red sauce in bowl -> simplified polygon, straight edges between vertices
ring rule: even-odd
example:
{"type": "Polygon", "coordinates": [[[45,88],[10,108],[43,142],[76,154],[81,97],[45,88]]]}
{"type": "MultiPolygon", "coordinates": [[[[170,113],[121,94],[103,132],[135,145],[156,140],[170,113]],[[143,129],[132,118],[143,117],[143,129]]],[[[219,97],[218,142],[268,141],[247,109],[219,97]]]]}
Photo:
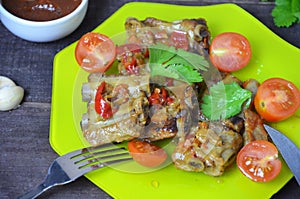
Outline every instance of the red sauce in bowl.
{"type": "Polygon", "coordinates": [[[2,6],[9,12],[18,17],[29,20],[34,21],[47,21],[57,19],[67,15],[77,8],[80,4],[82,0],[2,0],[2,6]]]}

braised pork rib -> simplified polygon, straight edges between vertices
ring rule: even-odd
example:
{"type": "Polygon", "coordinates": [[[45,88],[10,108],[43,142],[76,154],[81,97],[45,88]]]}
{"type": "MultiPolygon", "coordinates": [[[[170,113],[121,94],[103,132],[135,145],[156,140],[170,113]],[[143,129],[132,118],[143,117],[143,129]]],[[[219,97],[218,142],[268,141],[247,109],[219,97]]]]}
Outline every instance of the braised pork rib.
{"type": "MultiPolygon", "coordinates": [[[[100,73],[93,73],[89,75],[88,82],[82,85],[82,98],[87,104],[87,113],[82,116],[81,126],[84,136],[91,145],[100,145],[105,143],[126,141],[134,139],[146,140],[151,142],[168,138],[174,138],[173,142],[176,144],[172,157],[175,167],[182,170],[196,172],[203,172],[212,176],[218,176],[223,174],[227,167],[233,163],[237,154],[241,147],[251,141],[259,139],[267,140],[268,136],[263,126],[263,122],[257,114],[249,108],[244,107],[241,113],[230,118],[218,121],[211,121],[203,115],[199,105],[204,94],[208,92],[208,86],[217,83],[213,76],[205,82],[189,84],[176,80],[171,80],[172,84],[169,84],[170,79],[163,77],[158,79],[150,76],[147,65],[147,56],[141,51],[129,54],[138,60],[137,68],[128,72],[121,58],[117,56],[119,73],[114,75],[107,75],[100,73]],[[113,115],[109,118],[102,118],[95,110],[95,100],[97,93],[97,89],[102,82],[106,83],[101,96],[110,104],[113,115]]],[[[210,33],[205,20],[201,18],[197,19],[186,19],[169,22],[150,17],[143,20],[139,20],[135,18],[128,18],[125,23],[125,28],[128,34],[127,42],[141,45],[145,48],[153,43],[162,43],[206,56],[209,48],[210,33]]],[[[257,91],[258,83],[254,79],[244,83],[231,74],[221,73],[220,76],[223,83],[235,82],[254,93],[257,91]]]]}

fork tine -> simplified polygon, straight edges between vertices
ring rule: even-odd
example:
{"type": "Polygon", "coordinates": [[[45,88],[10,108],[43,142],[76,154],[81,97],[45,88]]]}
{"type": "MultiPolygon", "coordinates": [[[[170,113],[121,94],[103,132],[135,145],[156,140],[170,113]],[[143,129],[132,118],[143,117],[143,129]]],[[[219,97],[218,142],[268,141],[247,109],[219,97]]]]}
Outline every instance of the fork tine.
{"type": "Polygon", "coordinates": [[[115,144],[111,143],[107,143],[107,144],[100,145],[95,147],[89,147],[85,148],[69,153],[67,159],[69,159],[69,161],[73,162],[73,166],[81,172],[85,172],[83,169],[87,172],[95,169],[104,167],[104,166],[130,160],[132,159],[130,155],[127,150],[123,147],[120,147],[115,144]]]}
{"type": "Polygon", "coordinates": [[[116,158],[121,157],[127,155],[129,155],[129,153],[122,148],[118,149],[110,149],[110,150],[93,153],[91,153],[78,157],[77,158],[73,160],[75,165],[80,169],[91,164],[95,164],[92,162],[103,162],[104,160],[116,158]]]}
{"type": "Polygon", "coordinates": [[[76,162],[74,163],[78,163],[87,159],[92,158],[96,156],[97,156],[101,157],[99,156],[103,155],[103,157],[108,154],[113,154],[119,152],[129,153],[125,151],[125,148],[113,148],[115,149],[111,149],[100,151],[96,151],[94,152],[92,151],[77,155],[76,157],[72,157],[71,159],[72,159],[76,162]]]}
{"type": "Polygon", "coordinates": [[[73,151],[63,155],[63,156],[58,157],[61,158],[63,158],[61,157],[72,159],[74,157],[81,156],[82,154],[82,149],[78,149],[78,150],[73,151]]]}
{"type": "Polygon", "coordinates": [[[75,180],[85,174],[89,172],[106,166],[123,162],[133,159],[132,158],[129,153],[124,149],[126,148],[117,147],[113,144],[105,144],[98,147],[91,147],[77,150],[66,154],[55,159],[50,166],[48,170],[48,174],[42,183],[34,189],[28,192],[19,198],[34,198],[54,186],[61,185],[71,182],[75,180]]]}
{"type": "MultiPolygon", "coordinates": [[[[116,146],[117,145],[110,143],[106,143],[108,144],[105,144],[93,147],[89,147],[76,150],[63,155],[63,156],[60,157],[64,157],[72,159],[80,157],[84,155],[89,154],[93,152],[99,151],[100,150],[104,151],[106,148],[106,152],[108,148],[106,147],[115,147],[116,149],[116,146]]],[[[118,148],[120,148],[121,147],[117,147],[118,148]]],[[[123,148],[124,150],[126,149],[124,148],[123,148]]]]}
{"type": "Polygon", "coordinates": [[[80,171],[82,171],[84,174],[94,170],[96,170],[104,167],[107,166],[120,163],[125,162],[133,159],[130,156],[129,158],[125,158],[112,160],[104,162],[95,162],[92,164],[86,165],[86,166],[81,168],[80,171]]]}

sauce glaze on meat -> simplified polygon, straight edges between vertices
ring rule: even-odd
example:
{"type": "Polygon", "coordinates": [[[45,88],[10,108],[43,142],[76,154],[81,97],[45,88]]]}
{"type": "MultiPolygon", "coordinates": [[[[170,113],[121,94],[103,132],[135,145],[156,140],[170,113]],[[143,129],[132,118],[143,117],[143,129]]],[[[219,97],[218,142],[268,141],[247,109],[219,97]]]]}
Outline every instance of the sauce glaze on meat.
{"type": "MultiPolygon", "coordinates": [[[[202,172],[212,176],[220,176],[233,163],[238,152],[243,145],[251,141],[259,139],[267,140],[268,138],[261,119],[257,114],[248,108],[243,108],[240,114],[220,121],[211,121],[202,114],[199,105],[204,94],[208,92],[207,87],[221,80],[225,83],[235,82],[254,93],[259,85],[256,80],[250,80],[244,83],[232,75],[225,73],[219,73],[217,78],[213,72],[208,81],[190,85],[177,80],[172,81],[171,86],[167,77],[150,77],[146,62],[140,61],[138,65],[138,73],[133,74],[127,72],[120,60],[118,66],[120,75],[106,76],[102,74],[90,74],[89,82],[83,85],[83,100],[88,102],[88,113],[84,115],[81,124],[84,135],[90,144],[98,145],[110,142],[121,142],[126,140],[139,139],[150,141],[155,141],[173,137],[173,142],[176,146],[171,156],[176,168],[187,171],[202,172]],[[96,88],[102,81],[106,81],[113,89],[107,89],[107,94],[111,96],[111,104],[117,103],[118,110],[111,119],[102,121],[95,112],[93,102],[96,88]],[[152,104],[150,98],[153,92],[160,92],[163,88],[172,99],[170,103],[152,104]],[[121,88],[124,92],[114,94],[115,88],[121,88]]],[[[173,22],[168,22],[153,18],[147,18],[141,21],[135,18],[127,18],[125,25],[128,36],[128,42],[140,43],[145,46],[160,42],[170,45],[170,39],[173,31],[178,31],[186,37],[189,51],[196,52],[206,56],[209,45],[210,34],[205,20],[200,18],[190,20],[186,19],[173,22]]]]}

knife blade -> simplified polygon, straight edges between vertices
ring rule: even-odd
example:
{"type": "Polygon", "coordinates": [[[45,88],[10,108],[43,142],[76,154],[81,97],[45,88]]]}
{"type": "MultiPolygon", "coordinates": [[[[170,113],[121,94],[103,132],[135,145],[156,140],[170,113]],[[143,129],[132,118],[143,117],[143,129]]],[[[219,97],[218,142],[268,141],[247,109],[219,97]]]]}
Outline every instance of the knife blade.
{"type": "Polygon", "coordinates": [[[265,124],[264,125],[264,126],[269,135],[280,152],[283,158],[290,169],[294,175],[297,182],[300,187],[300,150],[289,138],[284,135],[279,131],[265,124]]]}

